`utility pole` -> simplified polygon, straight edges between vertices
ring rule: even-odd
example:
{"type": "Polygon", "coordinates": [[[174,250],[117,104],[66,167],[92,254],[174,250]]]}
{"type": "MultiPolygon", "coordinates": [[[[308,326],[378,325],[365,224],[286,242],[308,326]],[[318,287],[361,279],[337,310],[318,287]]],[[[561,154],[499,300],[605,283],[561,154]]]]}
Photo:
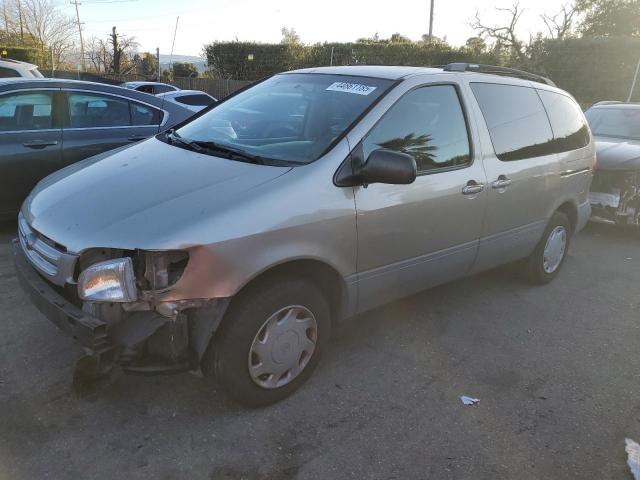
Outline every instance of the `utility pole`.
{"type": "Polygon", "coordinates": [[[160,82],[161,80],[161,75],[160,56],[160,49],[158,48],[156,48],[157,68],[157,81],[160,82]]]}
{"type": "Polygon", "coordinates": [[[79,33],[80,43],[81,53],[80,51],[81,57],[81,64],[83,71],[86,71],[85,58],[84,45],[81,24],[79,14],[78,6],[82,4],[76,0],[72,0],[70,3],[75,6],[76,14],[77,18],[77,22],[79,33]]]}
{"type": "Polygon", "coordinates": [[[428,37],[429,43],[432,43],[433,37],[433,29],[434,9],[434,0],[430,0],[430,11],[429,26],[429,30],[428,37]]]}

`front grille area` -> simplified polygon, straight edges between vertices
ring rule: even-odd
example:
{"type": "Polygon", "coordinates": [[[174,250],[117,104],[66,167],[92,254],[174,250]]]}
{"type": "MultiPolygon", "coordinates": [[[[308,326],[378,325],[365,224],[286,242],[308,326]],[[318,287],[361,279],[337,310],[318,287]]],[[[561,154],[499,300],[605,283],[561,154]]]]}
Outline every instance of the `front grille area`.
{"type": "Polygon", "coordinates": [[[18,219],[19,238],[22,249],[32,265],[46,278],[56,285],[63,286],[68,283],[74,283],[73,275],[77,256],[69,253],[63,247],[31,228],[21,213],[18,219]]]}
{"type": "Polygon", "coordinates": [[[638,176],[637,172],[621,171],[615,171],[597,170],[593,178],[591,187],[591,191],[608,193],[615,190],[620,191],[624,191],[638,184],[638,176]]]}

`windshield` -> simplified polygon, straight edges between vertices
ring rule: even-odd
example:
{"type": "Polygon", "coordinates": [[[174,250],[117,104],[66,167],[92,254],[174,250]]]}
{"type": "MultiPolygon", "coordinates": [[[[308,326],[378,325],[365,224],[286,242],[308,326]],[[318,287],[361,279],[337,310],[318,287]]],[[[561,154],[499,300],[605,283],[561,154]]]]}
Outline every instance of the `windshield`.
{"type": "Polygon", "coordinates": [[[611,107],[589,109],[585,114],[593,134],[597,136],[605,136],[623,138],[627,139],[640,140],[640,108],[631,108],[625,107],[621,108],[611,107]]]}
{"type": "Polygon", "coordinates": [[[385,92],[392,82],[376,78],[318,74],[281,74],[268,79],[220,104],[209,112],[177,130],[177,134],[183,139],[199,143],[213,143],[220,147],[227,147],[263,158],[294,163],[309,163],[319,158],[332,143],[347,130],[354,121],[385,92]]]}

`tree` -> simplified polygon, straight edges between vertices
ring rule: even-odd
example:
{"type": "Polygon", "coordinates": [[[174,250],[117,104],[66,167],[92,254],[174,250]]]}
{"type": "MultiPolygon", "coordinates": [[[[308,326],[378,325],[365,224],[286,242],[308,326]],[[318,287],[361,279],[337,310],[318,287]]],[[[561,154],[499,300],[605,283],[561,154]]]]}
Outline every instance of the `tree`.
{"type": "Polygon", "coordinates": [[[173,77],[176,78],[180,77],[185,78],[192,78],[198,76],[198,71],[196,67],[193,63],[183,62],[185,63],[177,62],[172,64],[173,77]]]}
{"type": "MultiPolygon", "coordinates": [[[[107,40],[100,39],[94,37],[90,39],[85,50],[85,54],[89,61],[92,69],[99,73],[126,74],[139,67],[144,61],[144,59],[135,59],[136,54],[135,51],[138,45],[134,37],[128,37],[117,33],[116,27],[112,27],[112,31],[107,40]]],[[[147,59],[148,69],[152,65],[157,67],[155,60],[147,59]]]]}
{"type": "Polygon", "coordinates": [[[505,25],[490,26],[482,23],[478,12],[476,12],[476,21],[470,25],[478,34],[479,38],[489,38],[495,42],[495,48],[499,49],[505,49],[517,60],[524,60],[525,56],[523,42],[518,39],[516,32],[517,25],[523,12],[520,8],[519,1],[508,8],[494,8],[499,12],[505,12],[509,14],[509,19],[505,25]]]}
{"type": "Polygon", "coordinates": [[[300,38],[295,29],[291,28],[283,27],[281,30],[282,37],[281,42],[282,44],[291,45],[300,45],[300,38]]]}
{"type": "Polygon", "coordinates": [[[472,54],[477,55],[483,54],[486,51],[487,47],[486,43],[484,39],[476,36],[477,37],[471,37],[466,40],[465,46],[472,54]]]}
{"type": "Polygon", "coordinates": [[[109,41],[111,52],[111,63],[110,67],[111,73],[118,75],[128,73],[133,69],[132,54],[138,44],[133,37],[128,37],[117,33],[115,25],[112,28],[112,32],[109,36],[109,41]]]}
{"type": "Polygon", "coordinates": [[[399,33],[393,33],[389,39],[390,43],[411,43],[411,40],[407,37],[406,37],[399,33]]]}
{"type": "Polygon", "coordinates": [[[574,6],[566,4],[562,6],[560,11],[553,15],[543,14],[541,17],[549,33],[550,38],[555,39],[563,39],[572,32],[574,16],[577,12],[574,6]]]}
{"type": "Polygon", "coordinates": [[[640,0],[577,0],[576,5],[576,10],[585,16],[584,17],[579,29],[583,36],[588,37],[631,36],[640,36],[640,0]]]}

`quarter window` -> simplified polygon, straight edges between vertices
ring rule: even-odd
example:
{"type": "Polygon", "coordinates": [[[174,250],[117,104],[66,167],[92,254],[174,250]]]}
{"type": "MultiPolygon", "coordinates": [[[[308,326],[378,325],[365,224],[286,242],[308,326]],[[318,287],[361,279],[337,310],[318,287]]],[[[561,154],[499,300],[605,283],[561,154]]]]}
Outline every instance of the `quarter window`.
{"type": "Polygon", "coordinates": [[[52,129],[52,96],[48,93],[24,93],[0,97],[0,131],[14,131],[52,129]]]}
{"type": "Polygon", "coordinates": [[[545,109],[535,89],[527,87],[501,84],[471,83],[471,88],[478,102],[487,126],[496,155],[501,161],[511,161],[546,155],[553,153],[553,135],[545,109]]]}
{"type": "Polygon", "coordinates": [[[467,127],[456,89],[450,84],[417,88],[404,96],[388,110],[378,124],[372,129],[363,142],[363,151],[365,160],[375,149],[389,149],[409,154],[415,158],[419,173],[426,173],[437,170],[468,165],[471,160],[467,127]]]}
{"type": "Polygon", "coordinates": [[[540,96],[547,112],[553,132],[555,146],[554,151],[559,152],[574,150],[587,146],[590,140],[589,128],[579,106],[570,97],[557,93],[544,90],[537,90],[540,96]]]}
{"type": "Polygon", "coordinates": [[[160,125],[162,115],[160,111],[144,105],[133,102],[130,102],[132,126],[145,126],[160,125]]]}

